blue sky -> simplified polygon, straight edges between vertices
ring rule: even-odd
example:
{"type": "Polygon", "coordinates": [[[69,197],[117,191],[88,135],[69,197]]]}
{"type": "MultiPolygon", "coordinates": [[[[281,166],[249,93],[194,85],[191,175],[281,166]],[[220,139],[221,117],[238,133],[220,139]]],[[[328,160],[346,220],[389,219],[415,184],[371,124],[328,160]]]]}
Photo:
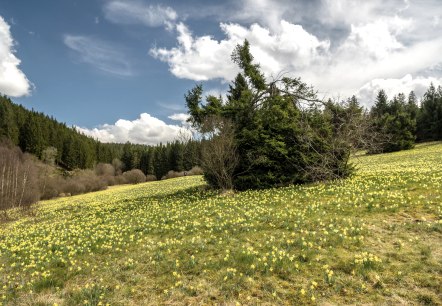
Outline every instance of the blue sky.
{"type": "Polygon", "coordinates": [[[232,48],[246,38],[251,42],[253,54],[269,79],[282,72],[300,77],[318,90],[320,97],[344,98],[356,93],[364,105],[369,106],[378,89],[383,88],[391,95],[412,90],[421,95],[432,81],[437,85],[442,83],[442,68],[440,56],[442,49],[442,7],[439,0],[412,1],[396,0],[383,1],[319,0],[292,1],[286,0],[200,1],[94,0],[71,1],[49,0],[38,1],[20,0],[1,0],[0,5],[0,86],[0,91],[12,97],[18,103],[53,116],[60,121],[80,127],[83,132],[104,141],[124,142],[129,141],[150,144],[172,140],[179,134],[181,122],[185,119],[184,94],[197,82],[202,82],[209,93],[224,94],[228,83],[238,71],[229,59],[232,48]]]}

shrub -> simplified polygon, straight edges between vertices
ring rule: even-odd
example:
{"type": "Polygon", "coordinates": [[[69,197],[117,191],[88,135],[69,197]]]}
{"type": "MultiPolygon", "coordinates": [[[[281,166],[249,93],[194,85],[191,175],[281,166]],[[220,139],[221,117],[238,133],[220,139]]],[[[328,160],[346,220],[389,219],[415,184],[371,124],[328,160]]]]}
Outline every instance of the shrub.
{"type": "Polygon", "coordinates": [[[183,171],[179,172],[171,170],[164,176],[163,175],[162,180],[164,179],[168,179],[186,176],[198,175],[202,175],[204,174],[203,169],[197,166],[194,166],[191,170],[187,171],[183,171]]]}
{"type": "Polygon", "coordinates": [[[65,182],[63,188],[61,188],[60,193],[75,195],[90,192],[102,190],[106,188],[106,182],[103,178],[96,176],[94,171],[90,170],[81,170],[76,172],[70,177],[65,179],[65,182]]]}
{"type": "Polygon", "coordinates": [[[127,183],[132,184],[136,184],[141,183],[146,181],[146,177],[142,171],[138,169],[132,169],[134,170],[127,171],[123,173],[123,176],[127,183]]]}
{"type": "Polygon", "coordinates": [[[156,181],[156,176],[151,174],[147,174],[149,175],[146,175],[146,182],[155,181],[156,181]]]}
{"type": "Polygon", "coordinates": [[[95,171],[96,175],[101,176],[115,176],[115,169],[113,165],[105,163],[98,163],[95,168],[95,171]]]}
{"type": "Polygon", "coordinates": [[[162,180],[167,179],[175,178],[184,176],[184,172],[179,172],[171,170],[169,171],[168,171],[166,175],[165,175],[161,178],[162,180]]]}
{"type": "Polygon", "coordinates": [[[115,176],[115,185],[119,185],[126,184],[128,183],[127,179],[122,175],[117,175],[119,176],[115,176]]]}
{"type": "Polygon", "coordinates": [[[63,192],[65,185],[66,182],[64,178],[59,175],[55,175],[51,177],[46,177],[46,181],[44,185],[41,190],[42,190],[41,199],[45,200],[57,197],[58,196],[63,192]]]}
{"type": "Polygon", "coordinates": [[[203,169],[202,168],[198,166],[194,166],[192,169],[187,172],[187,175],[203,175],[204,173],[203,169]]]}

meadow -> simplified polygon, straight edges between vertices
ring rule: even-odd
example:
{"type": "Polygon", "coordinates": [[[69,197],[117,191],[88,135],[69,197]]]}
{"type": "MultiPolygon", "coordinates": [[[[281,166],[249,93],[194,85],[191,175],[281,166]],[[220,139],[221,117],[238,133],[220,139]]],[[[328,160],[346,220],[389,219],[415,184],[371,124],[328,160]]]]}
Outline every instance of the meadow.
{"type": "Polygon", "coordinates": [[[224,304],[228,305],[373,304],[405,304],[442,305],[442,142],[418,145],[414,150],[378,155],[362,155],[352,159],[357,169],[355,176],[345,180],[318,184],[222,194],[207,189],[201,177],[185,177],[130,186],[121,186],[95,193],[40,202],[30,214],[9,212],[15,220],[0,223],[0,305],[189,305],[224,304]]]}

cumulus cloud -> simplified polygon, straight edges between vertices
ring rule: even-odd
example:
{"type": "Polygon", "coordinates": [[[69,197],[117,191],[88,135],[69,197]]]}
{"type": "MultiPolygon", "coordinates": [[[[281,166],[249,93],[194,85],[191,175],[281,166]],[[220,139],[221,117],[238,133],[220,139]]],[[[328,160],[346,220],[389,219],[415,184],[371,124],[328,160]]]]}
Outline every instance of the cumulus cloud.
{"type": "Polygon", "coordinates": [[[220,27],[227,38],[219,41],[209,36],[194,37],[187,27],[183,23],[177,24],[178,46],[170,49],[162,48],[152,48],[149,53],[154,57],[168,63],[171,71],[175,76],[199,81],[214,79],[221,79],[225,81],[230,81],[238,71],[236,66],[231,62],[230,57],[235,46],[246,39],[250,42],[252,54],[268,76],[277,74],[286,69],[297,70],[321,61],[323,56],[328,52],[329,42],[320,40],[306,31],[299,25],[295,25],[283,20],[280,22],[281,30],[277,33],[272,33],[267,29],[255,23],[248,28],[233,23],[227,24],[221,23],[220,27]]]}
{"type": "Polygon", "coordinates": [[[178,17],[176,12],[172,8],[159,5],[146,5],[137,1],[121,1],[115,0],[105,4],[104,9],[105,16],[109,21],[120,24],[142,24],[151,27],[156,27],[166,25],[167,27],[171,27],[173,23],[178,17]]]}
{"type": "MultiPolygon", "coordinates": [[[[267,77],[271,78],[283,73],[293,76],[300,76],[306,82],[311,84],[325,95],[339,95],[348,96],[356,93],[363,86],[374,79],[399,79],[408,74],[418,77],[422,71],[427,71],[431,67],[441,63],[442,39],[435,28],[436,23],[429,22],[413,12],[417,10],[428,17],[428,12],[419,11],[422,8],[400,0],[395,0],[385,4],[380,0],[370,1],[356,4],[349,0],[327,1],[303,1],[294,3],[284,0],[278,1],[260,0],[249,10],[244,9],[247,1],[236,6],[243,8],[232,14],[230,20],[253,22],[249,27],[238,23],[220,22],[220,28],[225,36],[217,39],[209,35],[197,36],[191,33],[191,29],[182,23],[176,24],[177,46],[170,48],[155,47],[150,50],[150,54],[155,58],[167,63],[172,74],[179,78],[203,81],[216,79],[226,82],[232,80],[238,71],[236,66],[230,61],[230,56],[235,46],[247,39],[251,45],[251,52],[267,77]],[[307,28],[292,21],[288,13],[299,7],[301,2],[306,11],[316,8],[320,14],[312,14],[307,28]],[[343,25],[345,30],[339,29],[343,25]]],[[[435,1],[429,0],[426,6],[432,9],[435,13],[442,10],[435,1]]],[[[440,77],[442,73],[437,73],[431,76],[440,77]]],[[[222,16],[227,19],[228,14],[223,12],[222,16]]],[[[300,22],[306,21],[299,17],[300,22]]]]}
{"type": "Polygon", "coordinates": [[[412,74],[406,74],[403,78],[393,79],[376,79],[372,80],[361,87],[358,92],[357,96],[362,103],[366,106],[371,106],[375,100],[377,94],[379,90],[383,89],[390,98],[400,93],[404,93],[407,95],[413,90],[418,97],[422,97],[428,89],[432,82],[436,87],[442,84],[442,78],[428,77],[419,77],[413,78],[412,74]]]}
{"type": "Polygon", "coordinates": [[[187,121],[190,117],[190,115],[183,113],[176,113],[169,116],[168,117],[168,118],[174,121],[182,122],[180,123],[183,125],[188,125],[188,123],[187,121]]]}
{"type": "Polygon", "coordinates": [[[83,62],[93,66],[99,70],[108,73],[120,76],[129,76],[133,75],[130,63],[125,55],[123,50],[111,43],[99,40],[89,36],[73,35],[64,35],[64,43],[78,55],[79,59],[83,62]]]}
{"type": "Polygon", "coordinates": [[[387,1],[381,0],[361,1],[344,0],[323,0],[319,8],[319,19],[324,23],[330,25],[342,24],[343,23],[348,25],[360,23],[367,23],[379,18],[382,18],[386,16],[391,16],[402,12],[409,8],[407,1],[401,0],[391,0],[387,1]]]}
{"type": "Polygon", "coordinates": [[[0,15],[0,93],[8,95],[8,96],[17,97],[30,94],[32,85],[23,72],[19,68],[20,60],[15,56],[14,43],[10,30],[10,27],[0,15]]]}
{"type": "Polygon", "coordinates": [[[233,79],[238,70],[231,62],[230,55],[236,45],[246,39],[250,40],[252,53],[267,77],[273,77],[283,72],[291,76],[299,76],[306,82],[312,85],[320,92],[320,96],[349,96],[360,92],[361,88],[373,80],[400,80],[409,74],[413,76],[413,81],[431,78],[442,79],[442,70],[432,70],[431,67],[441,65],[442,41],[440,34],[442,30],[442,7],[439,0],[428,0],[424,3],[405,0],[379,0],[365,1],[341,0],[319,0],[303,1],[281,0],[253,0],[231,1],[229,5],[209,4],[202,10],[177,6],[180,16],[187,15],[188,19],[209,18],[220,22],[221,36],[215,38],[207,34],[200,36],[192,34],[192,28],[180,23],[176,27],[177,39],[178,43],[176,47],[168,48],[154,47],[149,51],[152,56],[168,64],[171,73],[177,77],[199,81],[220,80],[225,83],[233,79]]]}
{"type": "MultiPolygon", "coordinates": [[[[150,145],[155,145],[161,143],[170,142],[176,140],[180,135],[185,134],[192,135],[187,129],[177,125],[170,125],[161,120],[146,113],[142,113],[139,118],[132,121],[128,120],[120,119],[114,124],[105,124],[96,128],[90,129],[77,127],[77,130],[102,142],[115,143],[124,143],[128,141],[132,143],[136,143],[150,145]]],[[[176,114],[171,116],[173,120],[181,121],[184,119],[183,114],[176,114]]]]}
{"type": "Polygon", "coordinates": [[[394,19],[391,21],[384,21],[380,20],[362,25],[359,26],[351,25],[351,31],[349,36],[341,46],[340,51],[347,53],[351,56],[360,53],[369,59],[384,59],[394,52],[404,49],[403,44],[398,41],[395,34],[396,34],[403,30],[406,26],[406,21],[398,22],[393,22],[398,19],[394,19]]]}

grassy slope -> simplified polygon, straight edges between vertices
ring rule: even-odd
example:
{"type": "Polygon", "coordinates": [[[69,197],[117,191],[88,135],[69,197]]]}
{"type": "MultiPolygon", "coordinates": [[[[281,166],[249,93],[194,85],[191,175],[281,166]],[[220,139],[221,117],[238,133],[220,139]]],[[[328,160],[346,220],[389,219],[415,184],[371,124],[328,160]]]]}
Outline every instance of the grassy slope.
{"type": "Polygon", "coordinates": [[[68,305],[109,303],[113,305],[198,304],[345,304],[442,304],[442,143],[424,144],[410,151],[374,156],[362,156],[356,160],[359,170],[355,177],[342,182],[219,195],[205,190],[201,177],[188,177],[134,186],[126,186],[91,194],[48,201],[41,204],[33,217],[22,217],[17,221],[2,225],[0,232],[0,303],[27,305],[68,305]]]}

